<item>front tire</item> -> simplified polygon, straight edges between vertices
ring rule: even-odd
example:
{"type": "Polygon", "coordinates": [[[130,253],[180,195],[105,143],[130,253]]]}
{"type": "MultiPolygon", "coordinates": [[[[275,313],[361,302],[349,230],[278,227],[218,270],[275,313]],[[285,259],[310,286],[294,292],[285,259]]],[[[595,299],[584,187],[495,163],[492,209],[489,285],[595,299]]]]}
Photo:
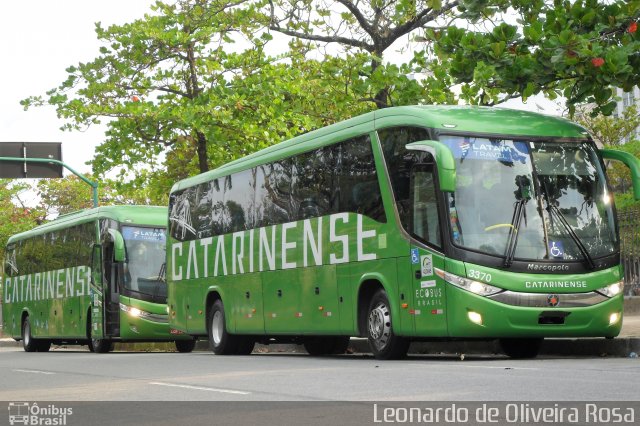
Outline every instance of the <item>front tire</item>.
{"type": "Polygon", "coordinates": [[[114,349],[114,344],[111,340],[107,339],[95,339],[91,338],[89,345],[90,350],[95,353],[108,353],[114,349]]]}
{"type": "Polygon", "coordinates": [[[87,323],[86,330],[88,342],[88,347],[90,352],[99,353],[108,353],[114,349],[114,344],[111,340],[107,339],[95,339],[91,337],[91,326],[92,322],[91,313],[89,313],[87,317],[87,323]]]}
{"type": "Polygon", "coordinates": [[[188,353],[192,352],[195,347],[196,342],[194,338],[190,340],[179,340],[174,342],[176,347],[177,351],[181,353],[188,353]]]}
{"type": "Polygon", "coordinates": [[[251,353],[255,345],[255,340],[250,336],[246,336],[232,335],[226,331],[226,320],[223,302],[219,299],[214,302],[209,311],[208,325],[209,343],[210,349],[217,355],[247,355],[251,353]]]}
{"type": "Polygon", "coordinates": [[[404,358],[407,354],[410,342],[405,338],[395,335],[393,331],[391,313],[389,302],[385,291],[381,289],[375,293],[370,302],[367,317],[367,335],[370,347],[375,358],[383,360],[398,359],[404,358]]]}
{"type": "Polygon", "coordinates": [[[509,338],[504,339],[500,339],[499,342],[503,352],[511,358],[518,359],[528,359],[535,358],[540,351],[543,340],[542,338],[537,339],[509,338]]]}

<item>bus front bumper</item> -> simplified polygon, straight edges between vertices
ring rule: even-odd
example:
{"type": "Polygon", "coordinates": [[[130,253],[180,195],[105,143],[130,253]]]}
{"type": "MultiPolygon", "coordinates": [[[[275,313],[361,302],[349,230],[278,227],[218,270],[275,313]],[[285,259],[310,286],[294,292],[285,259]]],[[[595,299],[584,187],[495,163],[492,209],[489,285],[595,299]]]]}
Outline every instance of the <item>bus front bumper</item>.
{"type": "Polygon", "coordinates": [[[142,316],[136,316],[121,310],[120,313],[120,338],[124,341],[128,340],[137,341],[164,341],[189,340],[193,338],[185,334],[172,334],[168,322],[168,315],[166,320],[158,318],[149,318],[142,316]]]}
{"type": "MultiPolygon", "coordinates": [[[[515,306],[495,301],[452,286],[447,286],[447,319],[449,336],[456,338],[496,338],[581,337],[602,337],[613,338],[619,334],[622,326],[623,296],[621,294],[591,306],[562,308],[562,301],[556,306],[547,308],[515,306]]],[[[558,294],[560,302],[563,294],[558,294]]]]}

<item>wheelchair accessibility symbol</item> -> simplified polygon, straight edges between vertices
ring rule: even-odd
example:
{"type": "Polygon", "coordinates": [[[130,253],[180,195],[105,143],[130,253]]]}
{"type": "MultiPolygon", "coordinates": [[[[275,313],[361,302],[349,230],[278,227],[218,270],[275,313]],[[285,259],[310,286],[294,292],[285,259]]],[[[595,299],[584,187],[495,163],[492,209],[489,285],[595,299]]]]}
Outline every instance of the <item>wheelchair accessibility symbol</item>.
{"type": "Polygon", "coordinates": [[[550,255],[554,258],[563,258],[564,256],[564,251],[562,242],[558,241],[550,241],[549,244],[549,251],[550,255]]]}

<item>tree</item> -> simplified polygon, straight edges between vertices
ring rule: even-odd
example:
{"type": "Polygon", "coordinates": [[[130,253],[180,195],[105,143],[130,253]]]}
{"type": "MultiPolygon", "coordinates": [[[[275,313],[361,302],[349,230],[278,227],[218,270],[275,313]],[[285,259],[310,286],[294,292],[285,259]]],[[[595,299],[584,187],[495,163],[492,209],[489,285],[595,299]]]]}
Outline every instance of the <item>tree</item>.
{"type": "MultiPolygon", "coordinates": [[[[52,219],[58,216],[93,207],[92,188],[75,175],[70,175],[60,179],[41,179],[37,182],[35,190],[39,199],[38,210],[44,212],[46,219],[52,219]]],[[[129,204],[146,205],[152,204],[150,194],[142,190],[117,191],[115,181],[104,179],[99,182],[99,205],[129,204]]],[[[94,180],[93,176],[87,175],[87,179],[94,180]]]]}
{"type": "Polygon", "coordinates": [[[22,183],[14,183],[10,180],[6,180],[0,179],[0,200],[4,200],[0,205],[0,239],[0,261],[4,259],[4,250],[9,237],[20,232],[33,228],[45,220],[45,215],[43,209],[27,207],[23,201],[22,194],[30,189],[28,184],[22,183]]]}
{"type": "Polygon", "coordinates": [[[640,82],[640,40],[637,30],[640,13],[640,3],[636,1],[558,0],[553,1],[533,0],[514,0],[511,5],[519,20],[513,24],[502,22],[487,30],[454,26],[440,30],[429,30],[424,34],[428,52],[436,53],[438,60],[437,66],[445,67],[449,72],[452,82],[461,85],[461,99],[476,104],[494,105],[519,96],[525,99],[540,92],[552,99],[564,96],[571,115],[579,104],[594,103],[593,114],[610,115],[615,107],[613,86],[629,91],[640,82]]]}
{"type": "Polygon", "coordinates": [[[396,65],[385,63],[384,56],[394,44],[405,38],[410,42],[412,37],[428,28],[439,31],[447,27],[449,21],[474,19],[482,14],[489,17],[506,4],[505,0],[379,0],[362,2],[357,0],[314,0],[306,1],[270,0],[267,7],[269,15],[269,29],[297,39],[310,41],[319,45],[339,45],[349,52],[353,51],[367,54],[369,65],[360,70],[366,84],[361,84],[359,89],[372,95],[361,100],[373,102],[375,107],[382,108],[396,104],[415,103],[419,101],[426,103],[439,103],[452,102],[454,98],[448,87],[443,70],[434,70],[421,81],[407,78],[406,75],[422,70],[426,63],[426,58],[419,54],[413,64],[396,65]],[[399,86],[403,89],[393,91],[399,86]]]}
{"type": "Polygon", "coordinates": [[[593,116],[589,108],[578,108],[574,120],[585,128],[601,146],[616,147],[623,145],[630,136],[635,134],[636,130],[640,127],[640,115],[636,106],[632,105],[624,110],[621,117],[617,117],[600,115],[593,116]]]}
{"type": "Polygon", "coordinates": [[[226,86],[223,73],[232,69],[226,63],[235,59],[235,55],[228,55],[222,47],[223,43],[231,41],[230,35],[243,15],[235,10],[247,0],[216,1],[179,1],[174,5],[157,2],[152,9],[157,13],[121,26],[115,25],[105,29],[97,22],[96,29],[97,38],[106,44],[100,50],[100,56],[93,61],[68,68],[69,77],[60,86],[48,92],[46,100],[37,95],[21,101],[25,107],[47,104],[55,105],[59,117],[67,120],[63,128],[74,131],[108,118],[107,141],[97,155],[96,168],[100,172],[110,169],[119,162],[113,155],[124,156],[127,167],[142,162],[152,170],[158,165],[158,157],[182,140],[189,140],[195,148],[198,167],[201,172],[208,170],[207,139],[215,127],[214,109],[209,102],[216,99],[216,92],[226,86]]]}
{"type": "Polygon", "coordinates": [[[97,23],[96,34],[105,44],[96,60],[70,67],[68,78],[59,86],[48,92],[46,97],[33,96],[22,101],[25,108],[47,104],[55,106],[59,117],[65,120],[64,130],[77,130],[106,119],[108,128],[105,141],[97,149],[92,163],[94,174],[101,176],[110,171],[118,171],[117,191],[153,186],[151,202],[162,201],[174,181],[201,172],[291,136],[362,111],[351,107],[350,85],[345,86],[342,81],[352,79],[355,72],[352,64],[338,58],[325,62],[306,60],[304,46],[293,43],[287,55],[273,58],[264,54],[263,45],[270,37],[252,37],[253,25],[262,19],[248,0],[181,0],[173,5],[157,2],[153,8],[154,14],[125,25],[103,28],[97,23]],[[232,51],[235,40],[242,40],[243,45],[232,51]]]}

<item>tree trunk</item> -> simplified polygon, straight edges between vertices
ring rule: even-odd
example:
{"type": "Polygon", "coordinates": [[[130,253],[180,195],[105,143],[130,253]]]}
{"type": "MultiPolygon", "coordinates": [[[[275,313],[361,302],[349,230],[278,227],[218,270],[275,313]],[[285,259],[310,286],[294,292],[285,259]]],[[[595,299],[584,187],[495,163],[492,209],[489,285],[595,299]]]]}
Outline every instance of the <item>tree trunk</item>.
{"type": "MultiPolygon", "coordinates": [[[[389,88],[385,87],[378,91],[374,97],[374,101],[378,109],[382,109],[388,107],[388,100],[389,88]]],[[[375,59],[373,59],[371,64],[372,74],[381,64],[375,59]]],[[[377,57],[382,57],[382,51],[374,51],[373,54],[377,57]]]]}
{"type": "Polygon", "coordinates": [[[209,168],[208,166],[207,149],[207,141],[205,136],[201,131],[196,131],[197,143],[197,149],[198,161],[200,173],[208,172],[209,168]]]}

